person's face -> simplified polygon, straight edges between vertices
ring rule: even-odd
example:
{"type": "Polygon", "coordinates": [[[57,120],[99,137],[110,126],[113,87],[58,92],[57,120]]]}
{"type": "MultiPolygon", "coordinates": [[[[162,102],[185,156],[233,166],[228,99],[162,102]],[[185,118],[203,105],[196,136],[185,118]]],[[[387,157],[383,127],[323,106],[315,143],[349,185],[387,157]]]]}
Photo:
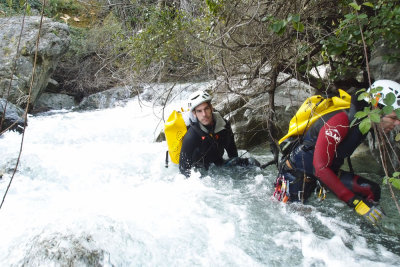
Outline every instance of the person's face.
{"type": "Polygon", "coordinates": [[[206,126],[212,125],[213,121],[212,112],[212,105],[208,103],[203,103],[199,105],[194,109],[193,113],[197,119],[200,123],[206,126]]]}
{"type": "Polygon", "coordinates": [[[398,117],[397,119],[396,113],[393,111],[392,113],[384,116],[381,120],[380,125],[384,132],[387,133],[394,129],[396,127],[394,126],[400,125],[400,121],[398,117]]]}

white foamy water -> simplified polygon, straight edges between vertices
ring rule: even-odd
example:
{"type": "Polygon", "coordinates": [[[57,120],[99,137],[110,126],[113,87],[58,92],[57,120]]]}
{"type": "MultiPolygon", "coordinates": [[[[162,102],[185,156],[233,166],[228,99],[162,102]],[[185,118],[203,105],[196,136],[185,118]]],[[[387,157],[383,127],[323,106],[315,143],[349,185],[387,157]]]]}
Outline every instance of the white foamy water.
{"type": "MultiPolygon", "coordinates": [[[[135,98],[125,106],[106,110],[85,112],[62,112],[29,118],[20,165],[0,213],[0,266],[261,266],[397,266],[400,260],[398,239],[368,226],[349,209],[332,197],[323,202],[314,201],[313,206],[283,205],[270,200],[276,169],[272,167],[266,170],[254,169],[247,170],[239,167],[228,169],[213,167],[205,176],[195,172],[189,180],[178,173],[178,167],[170,163],[169,169],[164,167],[166,144],[153,142],[160,129],[159,108],[153,109],[151,104],[139,105],[135,98]]],[[[0,137],[0,170],[6,173],[0,181],[1,198],[8,184],[17,157],[21,139],[19,134],[11,132],[0,137]]],[[[264,162],[270,159],[269,152],[265,149],[251,155],[264,162]]]]}

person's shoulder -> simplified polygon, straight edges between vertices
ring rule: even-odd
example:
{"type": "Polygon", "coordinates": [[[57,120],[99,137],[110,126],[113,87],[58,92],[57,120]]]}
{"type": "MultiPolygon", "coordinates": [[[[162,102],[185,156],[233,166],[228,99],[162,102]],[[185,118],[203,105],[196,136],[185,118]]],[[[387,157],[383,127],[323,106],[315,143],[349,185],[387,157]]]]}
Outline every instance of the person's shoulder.
{"type": "Polygon", "coordinates": [[[214,130],[216,133],[227,129],[230,129],[230,125],[228,121],[217,111],[218,112],[213,112],[213,116],[215,123],[215,130],[214,130]]]}
{"type": "Polygon", "coordinates": [[[213,110],[213,116],[214,120],[217,120],[215,121],[220,120],[226,122],[228,121],[222,116],[222,115],[219,111],[215,110],[214,112],[213,110]]]}
{"type": "Polygon", "coordinates": [[[187,132],[185,136],[187,135],[190,136],[200,136],[201,130],[199,123],[200,122],[193,122],[193,120],[187,128],[187,132]]]}

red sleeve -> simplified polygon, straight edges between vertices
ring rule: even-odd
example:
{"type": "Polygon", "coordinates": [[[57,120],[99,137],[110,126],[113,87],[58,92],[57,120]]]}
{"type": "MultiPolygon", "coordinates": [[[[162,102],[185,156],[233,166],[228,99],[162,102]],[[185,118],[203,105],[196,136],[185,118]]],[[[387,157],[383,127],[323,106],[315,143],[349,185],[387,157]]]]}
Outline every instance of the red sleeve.
{"type": "Polygon", "coordinates": [[[335,156],[336,148],[347,135],[349,128],[349,120],[347,114],[344,112],[340,112],[329,119],[324,125],[319,132],[314,153],[313,164],[315,171],[315,175],[340,199],[345,202],[348,202],[354,195],[354,193],[344,186],[344,185],[332,170],[331,167],[333,160],[335,156]]]}

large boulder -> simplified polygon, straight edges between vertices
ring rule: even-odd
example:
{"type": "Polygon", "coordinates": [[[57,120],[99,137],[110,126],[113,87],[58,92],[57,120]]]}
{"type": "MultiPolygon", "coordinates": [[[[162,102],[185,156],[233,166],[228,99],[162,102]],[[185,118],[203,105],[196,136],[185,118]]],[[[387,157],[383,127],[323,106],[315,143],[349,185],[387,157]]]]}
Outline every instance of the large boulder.
{"type": "Polygon", "coordinates": [[[7,129],[17,131],[21,133],[22,133],[24,126],[24,110],[7,101],[4,99],[0,98],[0,122],[3,122],[0,126],[0,137],[3,132],[3,131],[7,129]]]}
{"type": "Polygon", "coordinates": [[[57,93],[53,93],[43,92],[37,100],[35,104],[34,108],[31,113],[36,113],[51,110],[58,110],[65,109],[67,110],[72,109],[76,105],[74,97],[66,94],[57,93]]]}
{"type": "Polygon", "coordinates": [[[138,94],[143,89],[136,86],[126,86],[122,87],[116,87],[102,92],[96,93],[84,98],[81,102],[76,109],[79,110],[87,110],[102,109],[114,107],[124,103],[128,99],[138,94]]]}
{"type": "Polygon", "coordinates": [[[392,62],[387,60],[392,56],[390,55],[400,54],[400,49],[392,49],[388,47],[383,43],[379,43],[372,52],[371,59],[369,63],[372,78],[375,80],[384,79],[388,79],[396,81],[400,83],[400,66],[399,62],[392,62]]]}
{"type": "Polygon", "coordinates": [[[24,19],[21,17],[14,17],[0,18],[0,95],[7,99],[11,102],[20,106],[26,106],[28,99],[29,90],[33,74],[34,76],[30,100],[30,104],[34,105],[37,99],[46,87],[52,74],[55,69],[59,59],[68,49],[70,43],[69,34],[69,27],[65,24],[59,23],[44,17],[41,25],[41,16],[29,16],[24,19]],[[36,49],[37,51],[37,58],[34,70],[34,64],[36,49]],[[40,27],[40,35],[38,47],[36,44],[38,37],[40,27]]]}
{"type": "Polygon", "coordinates": [[[269,93],[264,93],[260,94],[256,97],[246,98],[239,95],[226,94],[224,98],[220,97],[215,99],[216,104],[215,108],[221,112],[231,122],[234,133],[237,146],[244,149],[270,141],[276,141],[271,139],[269,129],[273,129],[275,137],[283,136],[286,132],[288,128],[290,120],[304,100],[315,93],[315,89],[304,83],[291,79],[277,88],[275,94],[275,114],[272,115],[276,118],[275,123],[272,127],[268,120],[268,116],[271,111],[269,104],[269,93]]]}

